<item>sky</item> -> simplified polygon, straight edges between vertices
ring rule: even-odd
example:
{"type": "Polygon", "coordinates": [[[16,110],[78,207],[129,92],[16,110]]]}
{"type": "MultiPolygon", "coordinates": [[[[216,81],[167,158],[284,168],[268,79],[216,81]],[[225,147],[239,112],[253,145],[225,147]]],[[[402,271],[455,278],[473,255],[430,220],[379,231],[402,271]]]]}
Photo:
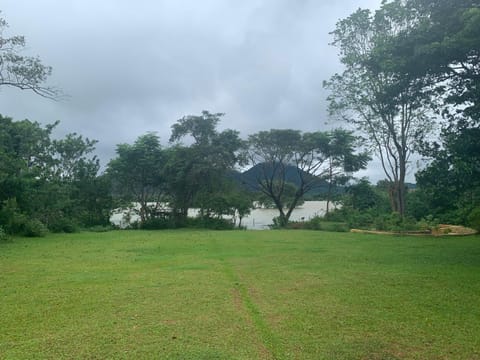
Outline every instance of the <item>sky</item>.
{"type": "MultiPolygon", "coordinates": [[[[225,113],[219,129],[237,129],[243,138],[262,130],[290,128],[306,131],[322,131],[345,125],[328,120],[326,96],[321,83],[342,70],[337,49],[329,44],[337,21],[348,16],[359,8],[378,9],[382,0],[201,0],[2,0],[0,4],[1,16],[10,24],[3,36],[24,35],[28,43],[24,55],[39,56],[45,64],[54,68],[47,84],[60,88],[69,97],[65,100],[53,101],[28,92],[6,87],[0,88],[0,113],[16,120],[27,119],[45,124],[61,121],[54,134],[57,138],[73,131],[98,142],[96,152],[104,167],[115,155],[116,144],[134,142],[137,137],[148,132],[157,132],[163,145],[167,147],[172,124],[185,115],[199,115],[202,110],[225,113]]],[[[380,168],[374,161],[359,176],[368,176],[374,182],[383,178],[380,168]]]]}

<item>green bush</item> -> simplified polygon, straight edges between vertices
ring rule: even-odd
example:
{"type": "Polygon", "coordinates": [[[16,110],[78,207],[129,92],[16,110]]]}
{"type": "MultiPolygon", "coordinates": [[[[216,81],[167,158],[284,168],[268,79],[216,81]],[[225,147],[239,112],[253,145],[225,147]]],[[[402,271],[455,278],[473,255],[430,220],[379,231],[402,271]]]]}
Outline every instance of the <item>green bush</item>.
{"type": "Polygon", "coordinates": [[[99,232],[97,233],[112,231],[113,229],[113,227],[111,226],[96,225],[94,226],[88,227],[87,230],[93,232],[99,232]]]}
{"type": "Polygon", "coordinates": [[[305,222],[305,227],[306,229],[315,230],[322,230],[322,219],[318,216],[315,217],[305,222]]]}
{"type": "Polygon", "coordinates": [[[79,227],[78,226],[74,220],[61,216],[51,221],[48,225],[48,229],[53,232],[56,233],[75,233],[79,231],[79,227]]]}
{"type": "Polygon", "coordinates": [[[44,237],[48,232],[48,230],[46,226],[40,221],[36,219],[30,219],[25,222],[23,232],[22,230],[23,235],[27,236],[28,237],[44,237]]]}
{"type": "Polygon", "coordinates": [[[480,207],[477,207],[473,209],[468,216],[468,226],[480,232],[480,207]]]}
{"type": "Polygon", "coordinates": [[[0,243],[1,241],[5,241],[9,240],[9,237],[7,233],[1,225],[0,227],[0,243]]]}
{"type": "Polygon", "coordinates": [[[348,232],[350,229],[348,225],[349,224],[338,222],[326,222],[322,223],[322,230],[326,231],[335,232],[348,232]]]}
{"type": "Polygon", "coordinates": [[[146,220],[141,226],[142,229],[151,230],[156,230],[169,229],[176,228],[176,225],[174,221],[170,219],[162,218],[153,218],[146,220]]]}
{"type": "Polygon", "coordinates": [[[349,231],[348,223],[342,222],[337,222],[324,220],[323,218],[317,216],[307,221],[301,222],[289,222],[286,228],[291,229],[302,229],[322,231],[339,232],[345,232],[349,231]]]}
{"type": "Polygon", "coordinates": [[[233,223],[229,220],[224,219],[220,218],[202,217],[198,217],[196,218],[188,218],[185,224],[187,228],[202,228],[216,230],[230,230],[234,229],[233,223]]]}

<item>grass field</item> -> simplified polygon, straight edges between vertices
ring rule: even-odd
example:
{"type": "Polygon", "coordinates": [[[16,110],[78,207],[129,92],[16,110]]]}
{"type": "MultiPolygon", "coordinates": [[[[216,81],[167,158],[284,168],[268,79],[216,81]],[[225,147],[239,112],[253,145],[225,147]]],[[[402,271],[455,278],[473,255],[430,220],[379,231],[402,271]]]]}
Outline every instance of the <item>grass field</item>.
{"type": "Polygon", "coordinates": [[[297,231],[241,231],[223,232],[201,231],[121,231],[117,232],[53,235],[40,239],[17,238],[0,246],[0,359],[463,359],[480,359],[480,237],[436,238],[297,231]]]}

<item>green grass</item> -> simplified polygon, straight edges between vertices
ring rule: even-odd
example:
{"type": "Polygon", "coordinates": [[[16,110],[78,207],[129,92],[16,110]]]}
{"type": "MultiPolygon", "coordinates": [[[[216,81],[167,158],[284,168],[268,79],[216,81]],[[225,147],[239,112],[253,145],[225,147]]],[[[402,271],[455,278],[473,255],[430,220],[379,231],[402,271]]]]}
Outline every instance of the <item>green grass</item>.
{"type": "Polygon", "coordinates": [[[51,235],[41,239],[16,238],[0,245],[0,359],[423,359],[480,359],[480,237],[443,238],[409,237],[303,231],[240,231],[224,232],[202,231],[118,231],[120,232],[51,235]]]}

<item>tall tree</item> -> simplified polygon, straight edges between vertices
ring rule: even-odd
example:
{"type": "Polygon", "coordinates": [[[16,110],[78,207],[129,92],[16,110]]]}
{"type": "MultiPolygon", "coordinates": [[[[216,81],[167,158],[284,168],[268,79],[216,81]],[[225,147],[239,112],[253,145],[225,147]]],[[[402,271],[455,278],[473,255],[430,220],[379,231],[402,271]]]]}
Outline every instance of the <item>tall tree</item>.
{"type": "Polygon", "coordinates": [[[51,132],[57,123],[43,127],[39,124],[28,120],[16,121],[0,116],[0,214],[4,211],[3,221],[18,224],[17,229],[31,220],[40,221],[50,229],[61,231],[71,229],[76,225],[88,225],[103,224],[107,221],[108,193],[96,190],[98,182],[97,173],[100,165],[93,153],[96,141],[85,139],[81,135],[69,134],[63,139],[51,140],[51,132]]]}
{"type": "Polygon", "coordinates": [[[235,167],[241,160],[241,150],[244,142],[239,138],[238,132],[230,129],[219,132],[217,127],[223,114],[203,111],[201,115],[191,115],[181,118],[172,127],[170,142],[176,144],[169,150],[170,156],[166,171],[171,192],[174,196],[172,203],[180,215],[185,217],[189,207],[195,206],[200,208],[202,214],[209,208],[208,195],[216,193],[229,184],[225,179],[227,172],[235,167]],[[192,143],[187,146],[180,141],[186,138],[192,143]]]}
{"type": "Polygon", "coordinates": [[[347,18],[338,22],[335,31],[333,44],[339,48],[341,61],[345,68],[343,73],[335,75],[323,85],[332,92],[329,97],[331,114],[356,126],[363,134],[379,158],[385,174],[390,184],[391,209],[403,215],[405,211],[405,180],[411,156],[419,142],[428,134],[433,125],[427,109],[432,97],[427,78],[412,78],[395,69],[386,52],[386,47],[399,33],[407,31],[413,26],[409,9],[405,7],[402,1],[398,0],[391,3],[382,2],[382,7],[373,14],[368,10],[359,9],[347,18]]]}
{"type": "Polygon", "coordinates": [[[447,121],[443,123],[440,138],[422,148],[423,155],[433,159],[432,163],[425,169],[417,174],[417,180],[433,215],[441,217],[445,221],[466,223],[467,213],[480,206],[478,192],[478,170],[478,148],[475,144],[480,143],[480,3],[476,0],[405,0],[406,7],[413,16],[413,27],[407,31],[402,31],[385,46],[385,53],[396,70],[413,79],[430,79],[432,86],[442,101],[437,109],[447,121]]]}
{"type": "Polygon", "coordinates": [[[139,203],[139,214],[142,224],[149,219],[153,217],[156,210],[166,198],[166,190],[163,173],[165,162],[164,154],[160,144],[159,137],[153,133],[148,133],[137,138],[133,145],[127,144],[119,144],[116,149],[117,157],[111,160],[108,166],[107,172],[112,180],[115,193],[125,200],[139,203]],[[149,206],[149,202],[153,202],[155,206],[149,206]]]}
{"type": "Polygon", "coordinates": [[[328,178],[331,168],[329,168],[329,159],[335,159],[335,163],[346,172],[365,167],[367,158],[363,155],[355,155],[352,147],[337,147],[331,146],[333,133],[320,132],[302,133],[298,130],[284,129],[273,129],[269,131],[262,131],[249,136],[248,145],[248,158],[251,164],[260,168],[255,179],[257,186],[263,194],[271,200],[279,212],[279,225],[284,226],[288,223],[290,216],[297,205],[303,198],[306,193],[320,184],[322,179],[328,178]],[[293,169],[296,178],[294,183],[290,182],[288,176],[288,171],[293,169]],[[354,166],[353,159],[358,160],[354,166]]]}
{"type": "Polygon", "coordinates": [[[60,90],[50,86],[44,85],[47,79],[52,74],[52,68],[43,64],[39,58],[23,55],[22,53],[25,49],[26,44],[24,36],[16,36],[6,37],[4,33],[8,26],[7,21],[0,16],[0,86],[8,86],[17,88],[23,90],[30,90],[39,95],[48,98],[54,99],[58,98],[61,94],[60,90]]]}

